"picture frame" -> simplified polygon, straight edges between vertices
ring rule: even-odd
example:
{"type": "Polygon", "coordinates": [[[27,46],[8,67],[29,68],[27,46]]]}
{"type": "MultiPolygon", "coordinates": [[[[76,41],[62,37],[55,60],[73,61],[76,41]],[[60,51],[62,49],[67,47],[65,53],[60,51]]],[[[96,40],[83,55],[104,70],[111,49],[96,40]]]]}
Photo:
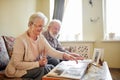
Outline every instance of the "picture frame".
{"type": "Polygon", "coordinates": [[[93,59],[93,64],[96,65],[102,65],[102,63],[104,60],[103,55],[104,57],[104,49],[102,48],[94,48],[93,58],[92,61],[93,59]]]}

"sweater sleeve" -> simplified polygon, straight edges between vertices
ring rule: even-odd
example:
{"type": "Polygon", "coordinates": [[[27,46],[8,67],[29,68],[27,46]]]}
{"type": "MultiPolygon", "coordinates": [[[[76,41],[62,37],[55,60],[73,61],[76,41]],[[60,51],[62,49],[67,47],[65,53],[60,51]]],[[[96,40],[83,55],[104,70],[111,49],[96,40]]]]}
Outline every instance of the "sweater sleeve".
{"type": "Polygon", "coordinates": [[[42,42],[44,46],[45,51],[49,56],[60,59],[63,59],[63,54],[65,53],[57,50],[56,50],[50,46],[46,39],[45,40],[44,36],[42,36],[42,41],[44,42],[42,42]]]}
{"type": "Polygon", "coordinates": [[[27,70],[32,69],[36,67],[39,67],[39,63],[36,61],[37,62],[31,61],[23,61],[24,56],[25,52],[25,45],[21,39],[19,38],[17,38],[15,42],[14,47],[12,58],[14,65],[16,68],[16,69],[23,70],[27,70]]]}

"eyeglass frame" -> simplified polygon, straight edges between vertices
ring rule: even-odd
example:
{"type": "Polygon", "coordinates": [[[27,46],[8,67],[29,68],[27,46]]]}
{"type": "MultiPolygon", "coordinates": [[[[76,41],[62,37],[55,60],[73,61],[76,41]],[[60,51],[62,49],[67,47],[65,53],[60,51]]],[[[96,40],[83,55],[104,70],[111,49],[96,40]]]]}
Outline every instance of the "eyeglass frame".
{"type": "Polygon", "coordinates": [[[46,27],[42,25],[38,25],[34,23],[32,24],[36,27],[43,28],[46,27]]]}

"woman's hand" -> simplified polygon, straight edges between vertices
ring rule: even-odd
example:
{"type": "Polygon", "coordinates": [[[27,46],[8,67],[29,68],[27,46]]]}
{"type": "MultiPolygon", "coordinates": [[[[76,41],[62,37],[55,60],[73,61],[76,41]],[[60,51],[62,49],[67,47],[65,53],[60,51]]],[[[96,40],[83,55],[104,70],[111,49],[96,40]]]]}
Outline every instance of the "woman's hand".
{"type": "Polygon", "coordinates": [[[63,59],[68,60],[75,60],[76,62],[77,63],[78,63],[77,58],[72,55],[68,54],[69,53],[64,53],[63,55],[63,59]]]}
{"type": "Polygon", "coordinates": [[[39,61],[39,63],[40,67],[44,67],[47,63],[48,61],[46,57],[42,57],[39,61]]]}
{"type": "Polygon", "coordinates": [[[83,60],[84,58],[78,54],[76,53],[68,53],[71,55],[77,58],[77,60],[83,60]]]}

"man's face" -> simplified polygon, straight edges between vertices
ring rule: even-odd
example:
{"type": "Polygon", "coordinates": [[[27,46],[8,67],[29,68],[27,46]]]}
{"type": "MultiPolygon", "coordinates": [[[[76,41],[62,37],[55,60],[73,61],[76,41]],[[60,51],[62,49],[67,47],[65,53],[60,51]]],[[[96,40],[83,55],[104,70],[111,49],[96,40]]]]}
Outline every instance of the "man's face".
{"type": "Polygon", "coordinates": [[[50,26],[50,32],[51,32],[53,36],[57,36],[60,30],[60,25],[56,23],[54,23],[53,26],[50,26]]]}

